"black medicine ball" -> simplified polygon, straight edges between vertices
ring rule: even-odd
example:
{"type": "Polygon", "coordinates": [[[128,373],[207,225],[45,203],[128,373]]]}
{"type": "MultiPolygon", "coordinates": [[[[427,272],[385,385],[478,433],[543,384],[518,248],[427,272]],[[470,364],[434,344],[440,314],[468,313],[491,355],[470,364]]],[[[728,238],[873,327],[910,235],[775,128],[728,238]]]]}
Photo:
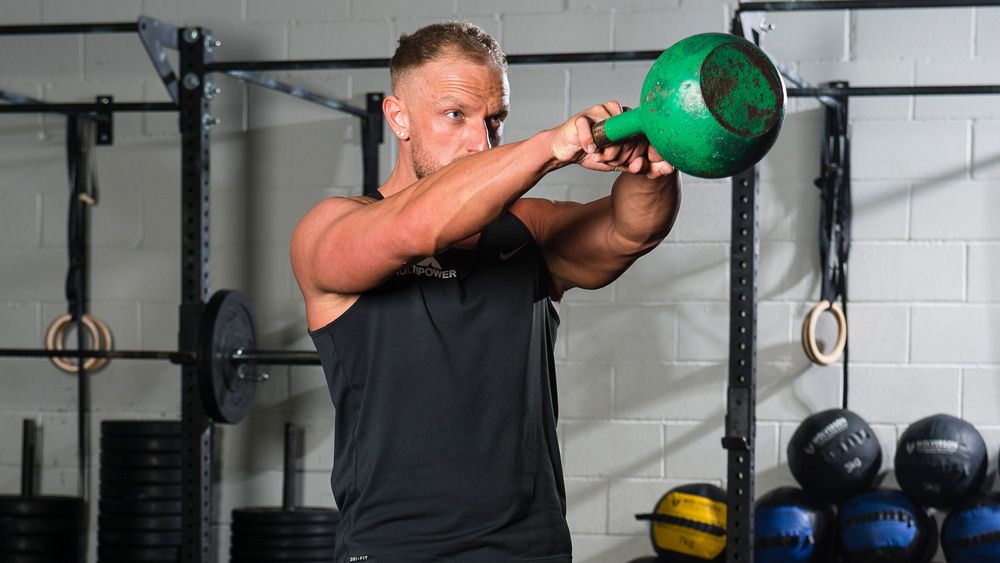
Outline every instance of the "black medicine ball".
{"type": "Polygon", "coordinates": [[[786,563],[827,562],[832,553],[836,521],[832,506],[818,501],[800,489],[792,487],[782,487],[769,492],[757,501],[755,512],[755,551],[754,560],[758,563],[786,563]]]}
{"type": "Polygon", "coordinates": [[[723,490],[711,484],[690,484],[670,489],[657,503],[653,513],[636,515],[637,520],[651,520],[650,533],[653,546],[661,562],[672,563],[724,562],[726,539],[726,498],[723,490]]]}
{"type": "Polygon", "coordinates": [[[839,513],[840,542],[846,561],[853,563],[927,563],[932,559],[937,549],[937,533],[936,522],[924,510],[919,508],[900,491],[881,489],[861,494],[846,501],[841,507],[839,513]]]}
{"type": "Polygon", "coordinates": [[[942,525],[941,542],[948,563],[1000,563],[1000,494],[991,493],[977,497],[953,508],[942,525]]]}
{"type": "Polygon", "coordinates": [[[881,465],[882,455],[880,443],[871,428],[860,416],[846,409],[832,409],[811,415],[805,419],[792,436],[787,448],[788,463],[793,476],[806,491],[819,499],[832,502],[838,502],[869,489],[876,478],[881,465]]]}
{"type": "Polygon", "coordinates": [[[979,432],[969,423],[949,415],[939,414],[916,421],[903,433],[898,443],[895,458],[895,471],[897,480],[902,490],[914,501],[927,506],[946,507],[972,497],[980,491],[986,477],[987,465],[987,455],[985,443],[979,432]]]}

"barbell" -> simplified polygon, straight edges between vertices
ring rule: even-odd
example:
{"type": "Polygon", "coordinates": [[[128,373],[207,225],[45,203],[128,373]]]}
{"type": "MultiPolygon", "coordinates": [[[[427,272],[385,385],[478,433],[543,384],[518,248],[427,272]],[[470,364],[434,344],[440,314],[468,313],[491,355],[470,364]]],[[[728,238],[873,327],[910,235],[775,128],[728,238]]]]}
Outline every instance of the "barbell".
{"type": "Polygon", "coordinates": [[[233,424],[243,419],[252,405],[256,383],[267,379],[267,375],[257,376],[252,368],[248,374],[245,367],[257,365],[320,365],[317,352],[264,350],[256,350],[256,332],[253,314],[248,298],[236,290],[219,290],[214,293],[206,305],[200,321],[196,351],[148,350],[81,350],[14,348],[0,348],[0,357],[27,357],[97,359],[166,360],[176,364],[196,366],[198,383],[202,401],[209,416],[217,422],[233,424]]]}

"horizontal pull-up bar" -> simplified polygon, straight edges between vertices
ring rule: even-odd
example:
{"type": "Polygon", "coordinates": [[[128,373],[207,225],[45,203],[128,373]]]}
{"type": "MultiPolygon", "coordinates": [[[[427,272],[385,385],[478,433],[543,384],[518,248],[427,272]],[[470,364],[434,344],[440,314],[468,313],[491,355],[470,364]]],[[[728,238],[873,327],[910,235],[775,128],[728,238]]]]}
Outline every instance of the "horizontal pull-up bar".
{"type": "Polygon", "coordinates": [[[138,32],[138,22],[123,22],[121,23],[94,23],[72,24],[41,24],[7,25],[0,26],[0,35],[33,35],[107,33],[119,33],[138,32]]]}
{"type": "MultiPolygon", "coordinates": [[[[242,61],[206,63],[205,70],[211,72],[256,71],[317,70],[371,68],[388,68],[389,58],[370,58],[368,59],[306,59],[277,61],[242,61]]],[[[642,51],[599,52],[507,55],[508,64],[583,63],[590,62],[621,62],[645,60],[654,60],[662,53],[661,49],[642,51]]]]}
{"type": "Polygon", "coordinates": [[[910,96],[933,95],[961,95],[1000,94],[1000,85],[955,85],[953,86],[894,86],[850,87],[842,88],[827,86],[804,88],[792,88],[786,90],[789,97],[850,96],[910,96]]]}
{"type": "Polygon", "coordinates": [[[127,112],[164,112],[177,111],[178,107],[170,102],[114,102],[109,104],[93,103],[32,103],[0,104],[0,113],[104,113],[127,112]]]}
{"type": "Polygon", "coordinates": [[[774,2],[747,2],[739,4],[737,8],[738,12],[810,11],[827,10],[875,10],[898,9],[981,7],[1000,6],[1000,0],[833,0],[828,1],[774,2]]]}

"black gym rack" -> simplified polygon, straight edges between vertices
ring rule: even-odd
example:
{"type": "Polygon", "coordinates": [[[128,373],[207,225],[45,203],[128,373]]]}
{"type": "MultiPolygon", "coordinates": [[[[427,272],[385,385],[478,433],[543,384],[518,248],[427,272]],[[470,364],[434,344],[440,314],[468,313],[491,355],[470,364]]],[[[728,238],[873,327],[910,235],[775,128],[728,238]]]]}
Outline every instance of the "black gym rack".
{"type": "MultiPolygon", "coordinates": [[[[730,277],[730,306],[729,367],[725,432],[722,442],[728,453],[727,486],[727,563],[753,562],[756,411],[756,343],[757,287],[759,259],[759,178],[758,165],[732,178],[730,277]]],[[[792,74],[780,61],[774,61],[786,79],[799,87],[786,89],[789,97],[816,97],[826,108],[824,137],[838,140],[843,151],[837,150],[835,165],[845,165],[846,180],[849,184],[849,159],[848,103],[851,96],[903,96],[1000,94],[1000,85],[916,86],[886,86],[852,87],[844,81],[815,86],[792,74]]],[[[742,2],[734,11],[730,31],[761,45],[764,33],[745,24],[744,14],[775,11],[866,10],[977,7],[1000,6],[1000,0],[828,0],[822,1],[766,2],[742,2]]],[[[843,362],[845,373],[843,393],[846,407],[847,390],[846,383],[847,353],[845,348],[843,362]]]]}
{"type": "MultiPolygon", "coordinates": [[[[44,102],[0,90],[0,113],[53,113],[92,116],[107,134],[117,112],[178,112],[182,151],[181,170],[181,302],[179,308],[179,354],[194,354],[198,346],[199,321],[209,296],[210,129],[217,122],[210,112],[210,101],[217,92],[209,78],[215,72],[360,117],[362,124],[363,191],[368,194],[378,187],[378,145],[383,142],[382,93],[367,93],[364,109],[256,73],[266,71],[280,71],[387,68],[389,59],[327,59],[214,62],[214,51],[219,45],[210,30],[200,27],[181,28],[143,16],[137,22],[0,26],[0,36],[23,35],[137,33],[170,95],[171,102],[115,101],[104,95],[93,103],[44,102]],[[173,73],[163,49],[179,51],[179,77],[173,73]]],[[[728,450],[728,501],[727,562],[753,562],[754,441],[755,437],[757,276],[759,261],[759,174],[756,166],[732,178],[729,377],[723,447],[728,450]]],[[[181,412],[183,435],[182,563],[208,563],[214,559],[211,537],[212,496],[211,491],[213,426],[200,399],[195,366],[182,365],[181,412]]],[[[744,2],[733,11],[731,32],[761,44],[761,34],[744,26],[743,14],[774,11],[849,10],[1000,6],[1000,0],[959,1],[951,0],[832,0],[784,2],[744,2]]],[[[845,104],[850,96],[894,96],[1000,94],[1000,85],[851,87],[845,83],[815,86],[799,82],[799,87],[786,89],[789,97],[815,97],[825,104],[845,104]]],[[[655,60],[662,51],[627,51],[510,55],[509,64],[583,63],[655,60]]],[[[316,354],[303,352],[284,363],[319,364],[316,354]]],[[[97,144],[111,144],[111,134],[100,135],[97,144]]]]}

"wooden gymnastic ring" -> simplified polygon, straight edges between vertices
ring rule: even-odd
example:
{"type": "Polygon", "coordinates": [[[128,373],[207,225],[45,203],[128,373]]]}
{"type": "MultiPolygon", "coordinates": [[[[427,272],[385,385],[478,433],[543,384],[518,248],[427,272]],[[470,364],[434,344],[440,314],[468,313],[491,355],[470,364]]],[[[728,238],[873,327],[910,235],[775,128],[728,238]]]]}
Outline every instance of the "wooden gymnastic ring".
{"type": "MultiPolygon", "coordinates": [[[[88,313],[87,315],[97,326],[101,335],[101,343],[100,350],[109,351],[113,349],[113,340],[111,331],[107,324],[101,319],[88,313]]],[[[97,358],[98,361],[91,370],[96,371],[101,369],[110,362],[110,358],[97,358]]]]}
{"type": "Polygon", "coordinates": [[[804,321],[802,342],[804,351],[812,362],[822,365],[828,365],[834,363],[841,355],[846,344],[847,334],[847,326],[846,317],[838,304],[823,299],[811,310],[804,321]],[[820,315],[826,311],[830,311],[837,323],[838,332],[835,344],[830,353],[826,354],[819,350],[815,337],[816,324],[820,315]]]}
{"type": "Polygon", "coordinates": [[[801,335],[802,348],[805,354],[810,361],[817,364],[820,362],[812,354],[810,347],[806,345],[808,338],[808,334],[807,330],[808,326],[808,314],[807,317],[802,324],[801,335]]]}
{"type": "MultiPolygon", "coordinates": [[[[110,350],[112,346],[112,338],[110,330],[104,322],[89,314],[85,314],[82,318],[82,323],[90,335],[95,350],[110,350]]],[[[64,314],[53,320],[46,331],[45,346],[46,350],[63,350],[63,342],[66,332],[74,323],[72,315],[64,314]]],[[[49,359],[56,367],[68,373],[77,373],[77,364],[71,356],[65,357],[54,356],[49,359]]],[[[108,358],[86,358],[84,362],[84,371],[93,372],[103,367],[108,362],[108,358]]]]}

